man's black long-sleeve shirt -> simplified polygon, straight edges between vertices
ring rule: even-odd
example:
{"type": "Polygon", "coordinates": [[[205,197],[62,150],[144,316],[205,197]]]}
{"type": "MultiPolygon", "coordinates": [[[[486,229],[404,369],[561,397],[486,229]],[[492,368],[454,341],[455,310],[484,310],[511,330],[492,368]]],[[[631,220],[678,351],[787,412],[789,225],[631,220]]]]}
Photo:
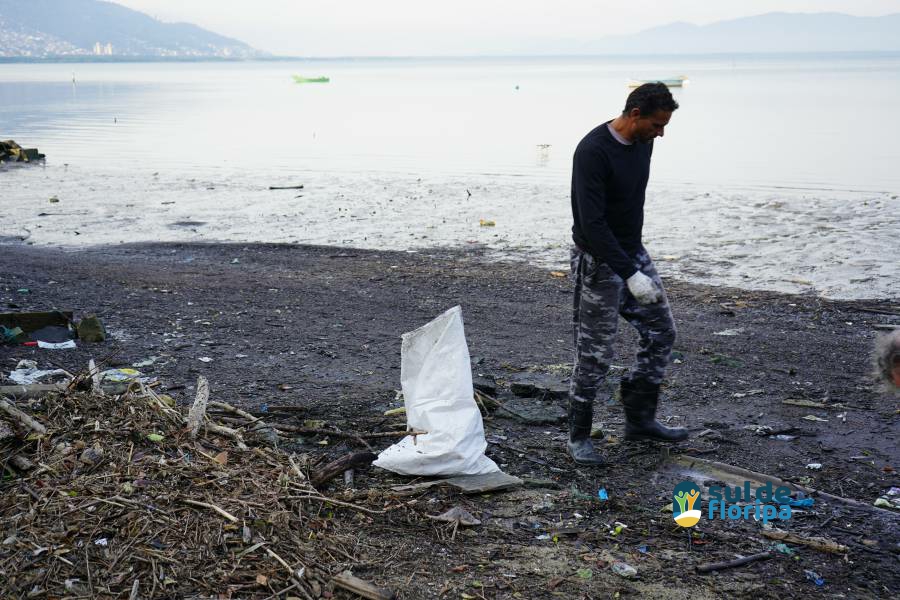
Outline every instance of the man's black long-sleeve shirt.
{"type": "Polygon", "coordinates": [[[625,280],[637,271],[633,259],[643,248],[641,238],[646,185],[648,181],[653,144],[640,142],[627,145],[616,140],[609,131],[608,124],[604,123],[589,132],[578,145],[574,154],[571,196],[574,221],[573,240],[578,246],[609,266],[619,276],[625,280]]]}

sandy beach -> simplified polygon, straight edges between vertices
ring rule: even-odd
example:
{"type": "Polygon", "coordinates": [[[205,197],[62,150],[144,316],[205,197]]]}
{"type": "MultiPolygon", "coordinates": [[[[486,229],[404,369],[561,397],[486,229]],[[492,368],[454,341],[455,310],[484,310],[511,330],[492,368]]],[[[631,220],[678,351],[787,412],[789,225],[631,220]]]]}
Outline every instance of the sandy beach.
{"type": "MultiPolygon", "coordinates": [[[[846,301],[694,284],[667,279],[679,335],[661,412],[664,420],[690,429],[691,441],[674,447],[621,442],[623,415],[614,400],[598,407],[594,422],[608,433],[601,445],[611,466],[576,470],[565,453],[565,423],[526,424],[500,412],[485,416],[488,453],[506,472],[538,483],[511,493],[464,497],[449,491],[424,491],[402,520],[378,519],[361,533],[360,553],[390,555],[390,560],[363,560],[353,573],[395,589],[406,599],[482,593],[491,598],[574,596],[600,597],[612,590],[636,597],[800,597],[816,589],[803,572],[818,572],[837,597],[886,597],[897,591],[898,514],[871,507],[876,498],[897,485],[898,398],[882,391],[872,375],[870,352],[877,335],[900,323],[900,299],[846,301]],[[671,457],[694,456],[752,470],[860,503],[852,504],[819,498],[813,508],[797,511],[787,528],[798,535],[821,535],[850,547],[849,555],[830,554],[798,546],[796,554],[709,576],[693,574],[696,565],[771,548],[754,522],[708,522],[695,531],[695,547],[685,549],[685,534],[658,511],[671,501],[672,482],[684,474],[671,470],[671,457]],[[435,514],[460,502],[483,520],[482,526],[452,540],[421,513],[435,514]],[[627,580],[600,566],[603,552],[634,565],[642,576],[627,580]],[[576,533],[538,538],[573,521],[576,533]],[[586,566],[594,569],[590,581],[571,575],[586,566]],[[607,489],[610,502],[591,500],[599,488],[607,489]],[[410,538],[428,539],[428,556],[410,538]],[[628,525],[624,533],[613,534],[617,522],[628,525]]],[[[74,310],[76,317],[98,314],[111,334],[106,342],[61,352],[10,346],[0,348],[4,372],[26,358],[78,371],[92,357],[117,367],[136,364],[182,404],[191,402],[198,374],[208,378],[213,396],[259,414],[281,404],[295,407],[302,416],[346,429],[377,431],[390,421],[383,412],[398,405],[400,336],[458,303],[462,306],[474,376],[494,384],[497,398],[511,402],[510,384],[526,377],[564,388],[571,358],[570,282],[543,267],[499,259],[484,245],[402,252],[291,244],[160,243],[95,246],[71,249],[9,244],[0,247],[0,300],[8,311],[74,310]]],[[[353,492],[333,483],[334,497],[358,497],[408,480],[374,468],[358,470],[353,492]]],[[[635,337],[623,323],[609,392],[635,351],[635,337]]],[[[318,439],[293,440],[297,451],[332,457],[346,453],[349,441],[321,446],[318,439]]],[[[542,402],[548,410],[564,406],[564,398],[550,394],[542,402]]]]}

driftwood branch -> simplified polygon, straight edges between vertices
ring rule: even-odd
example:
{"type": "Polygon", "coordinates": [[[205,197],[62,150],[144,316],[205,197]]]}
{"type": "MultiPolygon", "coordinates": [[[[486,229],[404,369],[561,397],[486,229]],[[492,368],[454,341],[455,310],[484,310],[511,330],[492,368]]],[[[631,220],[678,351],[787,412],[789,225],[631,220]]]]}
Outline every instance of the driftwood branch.
{"type": "Polygon", "coordinates": [[[189,411],[187,422],[187,428],[191,439],[195,439],[202,423],[206,415],[206,411],[209,395],[209,390],[208,381],[202,376],[198,376],[197,391],[195,400],[189,411]]]}
{"type": "Polygon", "coordinates": [[[762,533],[767,538],[780,541],[807,546],[820,551],[839,554],[843,554],[848,552],[848,547],[823,537],[804,537],[775,528],[769,530],[763,528],[762,533]]]}
{"type": "Polygon", "coordinates": [[[345,571],[335,576],[332,579],[335,585],[368,600],[392,600],[396,597],[394,592],[386,589],[379,588],[368,582],[353,576],[349,571],[345,571]]]}
{"type": "Polygon", "coordinates": [[[732,568],[760,560],[772,558],[773,554],[767,551],[733,560],[714,563],[710,563],[698,566],[696,569],[698,573],[703,574],[732,568]]]}
{"type": "Polygon", "coordinates": [[[0,386],[0,396],[15,399],[21,399],[38,398],[46,395],[50,393],[60,393],[65,392],[68,388],[67,384],[59,383],[61,384],[34,384],[22,385],[0,386]]]}
{"type": "Polygon", "coordinates": [[[371,464],[377,457],[373,452],[360,452],[348,454],[338,459],[327,464],[315,473],[311,474],[310,481],[314,487],[318,488],[337,476],[342,474],[347,470],[357,467],[371,464]]]}
{"type": "Polygon", "coordinates": [[[19,423],[24,427],[42,435],[46,435],[47,431],[45,426],[37,421],[8,402],[6,399],[0,398],[0,409],[13,419],[19,423]]]}
{"type": "Polygon", "coordinates": [[[181,502],[193,506],[206,508],[214,511],[233,523],[237,523],[239,519],[219,507],[209,503],[201,502],[188,499],[181,499],[181,502]]]}
{"type": "Polygon", "coordinates": [[[208,432],[220,435],[232,439],[238,448],[245,451],[249,449],[240,433],[233,429],[220,425],[208,422],[203,426],[208,432]]]}
{"type": "Polygon", "coordinates": [[[88,375],[91,380],[91,392],[100,395],[103,394],[100,377],[100,371],[97,367],[93,358],[88,361],[88,375]]]}
{"type": "Polygon", "coordinates": [[[253,423],[261,421],[262,419],[251,414],[243,410],[221,401],[212,401],[207,404],[211,408],[217,408],[239,416],[253,423]]]}

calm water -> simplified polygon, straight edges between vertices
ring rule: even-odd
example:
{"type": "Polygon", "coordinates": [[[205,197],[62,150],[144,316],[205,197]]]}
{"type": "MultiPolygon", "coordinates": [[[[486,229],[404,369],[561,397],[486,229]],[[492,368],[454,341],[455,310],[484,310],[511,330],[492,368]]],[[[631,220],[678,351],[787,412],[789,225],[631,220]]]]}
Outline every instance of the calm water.
{"type": "Polygon", "coordinates": [[[900,101],[900,54],[810,57],[509,59],[314,61],[292,63],[0,65],[0,138],[11,138],[48,154],[46,167],[0,170],[0,233],[41,244],[79,245],[156,239],[309,242],[398,249],[474,243],[551,267],[565,263],[569,224],[568,189],[571,153],[583,133],[621,110],[629,79],[688,75],[691,84],[675,93],[682,106],[655,149],[645,240],[665,273],[697,281],[850,297],[898,296],[900,242],[900,122],[893,114],[900,101]],[[294,84],[290,75],[330,76],[329,84],[294,84]],[[269,191],[267,186],[303,183],[303,191],[269,191]],[[496,227],[479,227],[480,219],[494,220],[496,227]]]}

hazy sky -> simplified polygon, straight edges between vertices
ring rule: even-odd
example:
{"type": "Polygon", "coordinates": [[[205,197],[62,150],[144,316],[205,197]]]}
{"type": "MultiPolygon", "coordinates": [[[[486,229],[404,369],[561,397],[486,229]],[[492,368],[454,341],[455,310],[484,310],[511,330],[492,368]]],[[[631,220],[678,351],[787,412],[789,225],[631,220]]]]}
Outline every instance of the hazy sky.
{"type": "Polygon", "coordinates": [[[685,21],[700,24],[775,11],[792,12],[835,11],[864,17],[900,12],[900,0],[555,0],[452,0],[440,2],[433,0],[256,0],[252,2],[225,2],[221,0],[114,0],[164,21],[191,22],[216,32],[239,39],[259,49],[277,54],[301,56],[444,55],[535,53],[551,52],[560,40],[588,40],[604,35],[634,32],[675,21],[685,21]]]}

